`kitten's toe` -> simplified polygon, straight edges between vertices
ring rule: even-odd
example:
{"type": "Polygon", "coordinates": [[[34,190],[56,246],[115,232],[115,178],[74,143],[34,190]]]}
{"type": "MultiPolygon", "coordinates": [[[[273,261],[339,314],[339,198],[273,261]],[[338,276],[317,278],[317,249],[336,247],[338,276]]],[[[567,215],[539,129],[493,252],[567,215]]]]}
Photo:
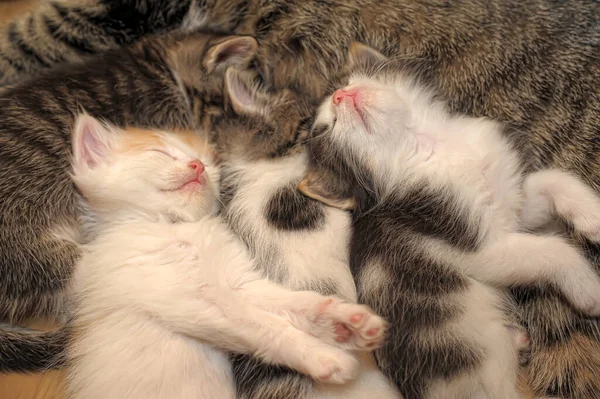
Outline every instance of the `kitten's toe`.
{"type": "Polygon", "coordinates": [[[310,373],[312,377],[319,381],[336,384],[343,384],[357,376],[359,368],[359,362],[355,357],[339,350],[335,350],[315,356],[317,363],[314,367],[313,373],[310,373]]]}
{"type": "Polygon", "coordinates": [[[585,314],[592,317],[600,317],[600,303],[597,297],[593,299],[579,305],[579,309],[585,314]]]}
{"type": "Polygon", "coordinates": [[[600,282],[595,274],[574,287],[566,292],[567,296],[570,301],[578,310],[591,317],[600,317],[600,282]]]}
{"type": "Polygon", "coordinates": [[[520,332],[515,335],[515,342],[516,346],[519,351],[526,351],[530,349],[531,345],[531,341],[528,334],[521,332],[520,332]]]}
{"type": "Polygon", "coordinates": [[[367,306],[347,303],[342,303],[337,306],[338,317],[335,328],[336,342],[344,343],[346,348],[356,350],[371,350],[380,346],[383,342],[387,325],[384,319],[378,316],[367,306]]]}
{"type": "Polygon", "coordinates": [[[592,242],[600,242],[600,218],[595,217],[596,214],[600,215],[600,208],[598,213],[590,210],[581,215],[577,217],[573,217],[570,221],[576,231],[592,242]]]}
{"type": "Polygon", "coordinates": [[[380,317],[374,314],[370,314],[366,322],[360,330],[359,330],[362,340],[363,341],[358,344],[362,343],[364,348],[369,350],[374,349],[382,345],[385,337],[385,333],[387,326],[387,322],[380,317]]]}
{"type": "Polygon", "coordinates": [[[598,228],[595,227],[586,229],[587,230],[579,230],[582,235],[587,239],[592,242],[600,242],[600,226],[597,226],[598,228]]]}

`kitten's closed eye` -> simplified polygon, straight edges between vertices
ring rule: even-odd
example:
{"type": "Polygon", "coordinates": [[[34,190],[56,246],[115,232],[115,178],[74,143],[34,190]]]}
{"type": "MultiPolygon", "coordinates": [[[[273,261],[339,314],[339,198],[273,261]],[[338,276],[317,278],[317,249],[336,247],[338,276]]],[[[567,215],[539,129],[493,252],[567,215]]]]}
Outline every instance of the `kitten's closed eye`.
{"type": "Polygon", "coordinates": [[[152,149],[149,151],[160,153],[164,155],[169,157],[174,160],[177,160],[177,158],[172,155],[164,150],[160,149],[152,149]]]}

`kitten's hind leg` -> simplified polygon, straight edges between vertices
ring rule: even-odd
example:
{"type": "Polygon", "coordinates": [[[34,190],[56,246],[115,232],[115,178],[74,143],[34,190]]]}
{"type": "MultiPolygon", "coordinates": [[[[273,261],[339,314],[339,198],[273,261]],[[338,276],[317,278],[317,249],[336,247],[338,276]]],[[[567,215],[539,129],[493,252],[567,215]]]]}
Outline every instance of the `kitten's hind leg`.
{"type": "Polygon", "coordinates": [[[378,348],[383,342],[387,323],[367,306],[346,302],[336,297],[327,297],[312,291],[294,291],[278,285],[267,280],[262,279],[246,283],[241,290],[247,295],[246,300],[268,311],[285,315],[298,328],[322,339],[326,342],[345,349],[369,351],[378,348]]]}
{"type": "Polygon", "coordinates": [[[592,241],[600,241],[600,194],[595,191],[575,176],[567,172],[552,169],[539,171],[528,175],[525,179],[523,185],[524,205],[522,209],[522,220],[524,227],[532,229],[538,228],[550,221],[554,215],[562,217],[573,225],[574,229],[592,241]]]}
{"type": "Polygon", "coordinates": [[[588,314],[595,316],[600,316],[600,278],[588,262],[577,249],[560,237],[552,236],[541,236],[523,233],[511,233],[494,243],[489,244],[480,251],[472,255],[466,255],[459,266],[465,267],[465,272],[474,279],[486,283],[503,287],[522,284],[550,283],[561,289],[563,293],[575,307],[588,314]]]}

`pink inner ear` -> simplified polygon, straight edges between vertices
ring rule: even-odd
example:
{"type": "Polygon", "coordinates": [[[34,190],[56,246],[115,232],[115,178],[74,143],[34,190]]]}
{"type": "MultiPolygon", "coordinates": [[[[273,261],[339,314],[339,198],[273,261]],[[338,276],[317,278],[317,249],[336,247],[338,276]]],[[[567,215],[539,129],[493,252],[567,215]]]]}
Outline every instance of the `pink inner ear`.
{"type": "Polygon", "coordinates": [[[100,155],[98,149],[103,145],[95,136],[93,132],[93,127],[89,125],[83,127],[84,129],[82,135],[82,143],[81,141],[82,149],[82,158],[87,165],[92,168],[97,166],[97,159],[100,155]]]}
{"type": "Polygon", "coordinates": [[[216,60],[216,64],[219,64],[230,61],[235,61],[235,57],[246,58],[252,53],[253,49],[246,43],[234,43],[229,45],[223,49],[218,56],[216,60]]]}
{"type": "Polygon", "coordinates": [[[226,85],[230,99],[234,105],[234,107],[238,112],[249,113],[253,114],[258,112],[258,106],[256,97],[252,90],[248,88],[236,73],[232,71],[228,71],[226,78],[226,85]]]}
{"type": "Polygon", "coordinates": [[[102,159],[106,157],[108,148],[108,137],[109,132],[97,121],[91,117],[85,116],[83,120],[78,121],[76,134],[79,136],[79,140],[75,140],[75,155],[79,162],[90,168],[95,168],[102,159]]]}
{"type": "Polygon", "coordinates": [[[255,102],[251,93],[244,84],[238,81],[234,81],[232,84],[232,96],[234,97],[238,104],[246,108],[252,108],[255,106],[255,102]]]}

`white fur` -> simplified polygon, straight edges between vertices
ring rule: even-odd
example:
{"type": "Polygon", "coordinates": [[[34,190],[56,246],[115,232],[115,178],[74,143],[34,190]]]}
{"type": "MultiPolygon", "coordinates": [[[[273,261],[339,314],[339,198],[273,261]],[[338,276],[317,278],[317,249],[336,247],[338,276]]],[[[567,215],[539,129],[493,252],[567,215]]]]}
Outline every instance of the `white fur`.
{"type": "MultiPolygon", "coordinates": [[[[464,317],[447,326],[458,334],[482,345],[486,351],[485,365],[474,373],[461,376],[451,381],[439,381],[430,386],[429,398],[517,398],[516,386],[518,341],[505,325],[502,288],[515,284],[548,283],[556,285],[576,308],[593,315],[600,315],[600,280],[582,254],[565,240],[559,237],[533,235],[524,230],[538,227],[557,214],[569,221],[583,234],[596,242],[600,237],[600,197],[573,176],[557,170],[539,172],[526,176],[524,186],[518,155],[503,136],[501,125],[486,119],[450,115],[445,106],[412,80],[399,74],[381,74],[375,77],[354,75],[345,91],[359,90],[354,100],[347,96],[336,106],[333,96],[322,104],[315,123],[333,124],[331,136],[341,147],[351,152],[361,167],[366,168],[382,189],[382,199],[418,181],[453,187],[466,209],[472,210],[472,216],[481,215],[481,250],[474,253],[465,253],[442,242],[433,241],[425,246],[433,257],[440,257],[470,277],[471,284],[467,294],[456,300],[465,307],[464,317]]],[[[423,339],[436,339],[423,334],[423,339]]]]}
{"type": "Polygon", "coordinates": [[[140,398],[234,398],[235,392],[226,351],[253,354],[268,362],[291,367],[322,381],[344,383],[355,376],[358,364],[356,358],[344,350],[369,351],[383,339],[384,322],[367,308],[308,291],[291,291],[261,278],[253,269],[253,264],[244,247],[230,232],[227,226],[215,216],[218,170],[211,162],[210,154],[187,146],[173,134],[163,133],[164,147],[123,154],[121,143],[126,133],[83,115],[77,121],[74,132],[74,180],[94,212],[94,238],[85,246],[73,279],[73,339],[68,350],[71,363],[68,378],[68,393],[71,398],[140,398]],[[188,162],[199,159],[205,163],[205,184],[170,191],[189,180],[188,162]],[[348,342],[338,343],[336,329],[341,325],[352,335],[348,342]],[[366,335],[375,328],[377,335],[366,335]]]}
{"type": "MultiPolygon", "coordinates": [[[[308,284],[320,281],[335,281],[339,286],[338,294],[345,299],[353,302],[357,301],[356,287],[348,265],[348,248],[350,229],[350,216],[347,212],[329,207],[324,207],[326,221],[324,227],[317,229],[294,231],[281,231],[273,228],[265,218],[265,209],[268,201],[279,188],[291,184],[296,184],[307,171],[307,154],[303,152],[298,154],[274,160],[247,161],[243,159],[235,159],[226,166],[232,171],[238,184],[238,194],[229,206],[229,213],[239,219],[236,224],[246,227],[252,236],[257,259],[269,259],[271,270],[278,270],[270,278],[277,279],[283,276],[282,284],[293,289],[304,288],[308,284]],[[275,257],[269,252],[274,248],[281,257],[275,257]]],[[[361,367],[359,377],[343,385],[319,384],[314,398],[333,399],[360,399],[371,397],[380,399],[400,398],[398,391],[379,369],[370,353],[361,353],[361,367]]]]}

